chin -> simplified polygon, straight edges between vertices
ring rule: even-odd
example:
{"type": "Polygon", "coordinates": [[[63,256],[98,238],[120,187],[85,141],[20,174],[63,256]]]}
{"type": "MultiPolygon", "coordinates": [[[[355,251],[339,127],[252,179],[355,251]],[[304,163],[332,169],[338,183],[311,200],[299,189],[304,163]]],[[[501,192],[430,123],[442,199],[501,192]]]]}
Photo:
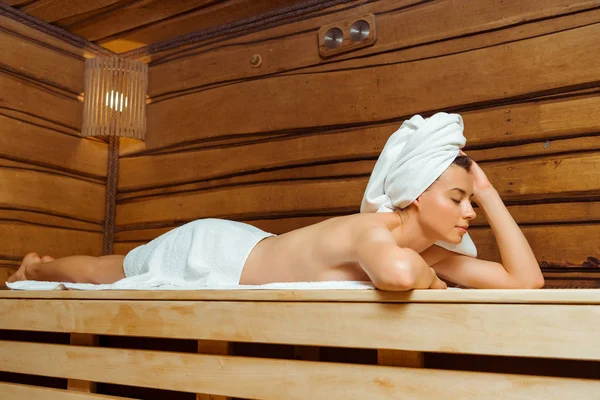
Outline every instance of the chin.
{"type": "Polygon", "coordinates": [[[453,235],[452,235],[442,240],[448,243],[455,244],[459,244],[463,241],[462,240],[463,235],[457,234],[453,235]]]}

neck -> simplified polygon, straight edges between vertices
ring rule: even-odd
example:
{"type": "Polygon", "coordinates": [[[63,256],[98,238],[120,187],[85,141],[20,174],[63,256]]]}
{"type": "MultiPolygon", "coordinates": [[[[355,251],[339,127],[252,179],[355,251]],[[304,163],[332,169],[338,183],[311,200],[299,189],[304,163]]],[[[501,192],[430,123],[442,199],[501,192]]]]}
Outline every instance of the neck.
{"type": "Polygon", "coordinates": [[[421,253],[434,244],[437,239],[433,237],[433,233],[428,231],[422,227],[412,209],[408,209],[407,211],[402,211],[400,216],[398,212],[393,213],[397,221],[391,232],[394,236],[399,247],[409,248],[419,253],[421,253]]]}

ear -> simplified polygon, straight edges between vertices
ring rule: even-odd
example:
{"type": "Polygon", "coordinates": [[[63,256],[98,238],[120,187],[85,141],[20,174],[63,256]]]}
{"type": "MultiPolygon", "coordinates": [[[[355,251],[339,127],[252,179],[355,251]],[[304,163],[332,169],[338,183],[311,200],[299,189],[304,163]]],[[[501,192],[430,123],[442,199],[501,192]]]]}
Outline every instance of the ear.
{"type": "Polygon", "coordinates": [[[420,196],[412,202],[411,205],[415,207],[415,209],[419,210],[419,212],[421,207],[420,200],[420,196]]]}

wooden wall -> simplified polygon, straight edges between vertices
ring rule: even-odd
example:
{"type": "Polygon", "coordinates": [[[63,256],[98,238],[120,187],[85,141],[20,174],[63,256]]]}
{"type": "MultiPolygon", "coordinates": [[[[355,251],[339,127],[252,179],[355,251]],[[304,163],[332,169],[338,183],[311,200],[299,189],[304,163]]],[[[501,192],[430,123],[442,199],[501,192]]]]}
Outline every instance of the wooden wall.
{"type": "MultiPolygon", "coordinates": [[[[600,178],[600,113],[600,53],[592,50],[600,47],[600,1],[547,0],[541,8],[539,1],[482,1],[456,0],[428,2],[383,0],[375,2],[354,2],[352,7],[334,8],[303,20],[233,38],[195,43],[144,56],[149,63],[148,137],[145,144],[121,148],[115,253],[123,253],[174,227],[196,218],[217,217],[245,221],[278,234],[335,215],[357,212],[372,167],[387,138],[407,118],[417,113],[427,116],[440,110],[462,113],[468,140],[466,151],[484,168],[545,267],[549,285],[563,286],[565,278],[580,278],[574,286],[599,286],[600,178]],[[375,46],[326,60],[319,58],[317,43],[318,27],[341,19],[357,17],[369,12],[376,14],[378,40],[375,46]],[[261,54],[262,64],[254,69],[249,62],[253,54],[261,54]]],[[[471,233],[483,259],[500,260],[495,240],[485,219],[480,217],[471,233]]]]}
{"type": "Polygon", "coordinates": [[[25,254],[32,251],[59,257],[76,254],[102,255],[102,248],[107,149],[106,143],[80,138],[84,63],[85,57],[92,56],[89,49],[60,39],[0,14],[0,283],[4,281],[16,268],[25,254]]]}

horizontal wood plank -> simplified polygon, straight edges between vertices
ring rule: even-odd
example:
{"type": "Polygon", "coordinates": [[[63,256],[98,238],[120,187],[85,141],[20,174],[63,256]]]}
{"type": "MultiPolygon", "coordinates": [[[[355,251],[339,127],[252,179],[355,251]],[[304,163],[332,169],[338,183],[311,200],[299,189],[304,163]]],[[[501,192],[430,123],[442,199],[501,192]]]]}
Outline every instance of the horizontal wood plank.
{"type": "Polygon", "coordinates": [[[299,32],[308,31],[317,31],[320,26],[329,23],[333,20],[351,18],[357,15],[363,15],[369,13],[376,13],[381,14],[413,5],[419,3],[419,0],[402,0],[378,2],[372,2],[368,0],[357,0],[348,5],[344,3],[329,7],[320,12],[314,12],[306,15],[301,18],[293,20],[288,19],[282,23],[276,23],[271,27],[254,31],[245,30],[236,35],[229,35],[206,39],[196,39],[165,48],[147,47],[124,53],[124,57],[132,57],[146,63],[150,64],[154,61],[163,61],[167,59],[178,59],[189,52],[194,53],[200,49],[207,51],[219,48],[224,45],[244,45],[248,43],[270,40],[274,36],[285,36],[292,37],[299,32]]]}
{"type": "MultiPolygon", "coordinates": [[[[51,23],[66,30],[71,31],[78,26],[84,25],[99,20],[104,16],[114,14],[130,5],[130,1],[116,0],[94,0],[88,4],[79,6],[87,7],[87,10],[74,15],[64,17],[51,23]]],[[[154,3],[154,0],[150,0],[150,3],[154,3]]]]}
{"type": "Polygon", "coordinates": [[[539,199],[563,196],[573,198],[582,198],[587,199],[593,196],[598,196],[600,183],[600,171],[598,167],[600,163],[600,151],[586,153],[570,154],[559,156],[528,158],[519,162],[513,161],[502,161],[490,163],[487,167],[487,176],[502,196],[509,200],[520,200],[539,199]],[[571,181],[578,181],[580,184],[570,185],[571,181]]]}
{"type": "MultiPolygon", "coordinates": [[[[365,170],[365,174],[356,178],[323,179],[260,183],[193,192],[175,193],[119,202],[117,209],[117,226],[123,227],[138,224],[168,223],[208,217],[252,219],[254,215],[264,216],[318,212],[325,214],[358,212],[363,193],[368,181],[370,170],[365,170]]],[[[600,152],[592,152],[509,161],[498,161],[481,165],[491,182],[505,201],[519,201],[554,198],[565,199],[589,198],[600,194],[600,152]]]]}
{"type": "MultiPolygon", "coordinates": [[[[518,224],[538,224],[596,222],[600,222],[600,202],[593,202],[554,203],[542,204],[514,205],[506,206],[509,212],[518,224]]],[[[332,217],[334,215],[320,215],[318,216],[292,217],[284,217],[280,218],[247,220],[242,221],[269,232],[280,234],[320,222],[332,217]]],[[[140,242],[152,240],[177,226],[164,226],[166,227],[116,231],[115,236],[115,241],[135,241],[140,242]]],[[[481,226],[489,226],[485,216],[480,212],[478,218],[470,222],[472,227],[481,226]]]]}
{"type": "Polygon", "coordinates": [[[25,39],[21,36],[16,36],[10,32],[0,30],[0,50],[2,57],[0,68],[25,74],[29,77],[64,89],[76,94],[82,94],[84,81],[84,58],[75,58],[71,55],[59,51],[55,48],[46,46],[40,43],[25,39]]]}
{"type": "MultiPolygon", "coordinates": [[[[121,179],[132,186],[122,187],[117,195],[117,203],[124,203],[129,200],[155,196],[166,196],[176,193],[188,193],[219,188],[289,181],[369,177],[374,167],[376,158],[370,157],[357,161],[336,160],[309,162],[310,153],[302,164],[295,156],[291,156],[293,161],[286,165],[286,161],[281,160],[280,165],[269,168],[261,168],[261,158],[267,166],[270,160],[277,162],[278,157],[265,153],[252,155],[253,145],[241,148],[231,147],[226,151],[203,151],[171,153],[167,156],[148,156],[137,162],[125,162],[121,169],[134,176],[140,176],[139,182],[126,178],[121,179]],[[225,157],[239,152],[240,159],[248,160],[239,164],[234,163],[235,158],[227,163],[219,163],[215,153],[225,157]],[[199,166],[206,165],[206,169],[198,168],[188,169],[189,164],[199,166]],[[217,172],[230,171],[231,174],[212,174],[211,170],[217,172]],[[209,161],[215,156],[215,164],[209,166],[209,161]],[[244,148],[249,151],[243,153],[244,148]]],[[[509,146],[478,150],[467,150],[470,157],[487,169],[491,162],[497,160],[514,160],[519,163],[523,157],[575,154],[584,151],[600,150],[600,142],[597,137],[591,137],[536,142],[523,145],[509,146]]],[[[281,151],[273,144],[273,154],[287,154],[286,145],[278,141],[281,151]]],[[[336,147],[344,147],[342,137],[336,147]]],[[[301,146],[297,153],[301,156],[304,151],[301,146]]],[[[293,147],[299,143],[286,143],[293,147]]]]}
{"type": "Polygon", "coordinates": [[[253,213],[263,216],[268,214],[313,212],[319,210],[326,212],[357,212],[366,183],[366,179],[355,179],[351,180],[343,180],[308,182],[294,182],[221,189],[206,192],[147,199],[117,205],[116,224],[121,228],[133,225],[172,222],[208,217],[251,217],[253,213]]]}
{"type": "Polygon", "coordinates": [[[597,135],[600,124],[600,118],[592,111],[600,106],[600,99],[599,92],[595,91],[590,95],[567,97],[545,100],[535,100],[514,104],[504,105],[461,113],[464,119],[467,146],[484,147],[495,147],[499,144],[511,144],[532,142],[542,140],[557,140],[586,135],[597,135]],[[573,120],[569,119],[574,116],[573,120]]]}
{"type": "MultiPolygon", "coordinates": [[[[301,63],[309,59],[315,59],[316,54],[297,54],[291,58],[284,55],[280,46],[288,43],[297,47],[304,42],[300,39],[306,31],[315,34],[320,27],[334,20],[344,20],[371,13],[376,15],[378,31],[381,31],[381,19],[390,14],[404,12],[405,19],[411,13],[422,13],[421,8],[444,7],[447,2],[423,5],[417,0],[403,0],[405,1],[364,2],[346,6],[342,5],[328,9],[329,13],[319,13],[309,18],[297,21],[290,21],[284,24],[255,32],[249,32],[239,37],[198,41],[181,44],[174,48],[160,49],[150,48],[133,56],[149,64],[151,69],[159,64],[173,62],[178,63],[188,57],[192,59],[204,52],[219,51],[233,56],[231,68],[250,73],[236,62],[240,55],[233,52],[226,52],[227,48],[243,47],[268,56],[260,73],[288,73],[297,69],[310,70],[327,70],[328,65],[337,65],[338,60],[349,66],[361,65],[365,58],[376,59],[385,63],[420,59],[465,51],[541,35],[582,26],[597,22],[600,11],[595,9],[569,14],[563,14],[560,9],[549,9],[548,19],[518,20],[518,16],[504,15],[492,23],[498,25],[498,29],[449,38],[442,37],[430,43],[422,43],[404,47],[397,46],[404,38],[393,32],[403,26],[387,26],[393,30],[386,33],[386,37],[379,39],[376,46],[337,56],[334,62],[323,63],[321,59],[315,66],[311,67],[301,63]],[[269,43],[268,51],[259,52],[265,43],[269,43]],[[278,64],[268,72],[264,65],[278,64]],[[514,24],[505,24],[506,19],[513,19],[514,24]],[[389,51],[380,52],[384,48],[389,51]]],[[[463,26],[468,29],[473,25],[466,21],[461,20],[463,26]]],[[[410,32],[405,32],[408,38],[415,38],[410,32]]],[[[441,35],[447,34],[448,29],[441,29],[441,35]]],[[[437,30],[433,29],[428,35],[436,35],[437,30]]],[[[579,7],[587,8],[586,4],[575,4],[579,7]]],[[[421,26],[428,21],[418,21],[421,26]]],[[[498,7],[498,3],[491,3],[493,7],[498,7]]],[[[444,17],[437,14],[436,19],[444,17]]],[[[192,80],[196,76],[187,76],[192,80]]],[[[526,8],[530,5],[521,3],[526,8]]],[[[490,7],[489,3],[482,7],[490,7]]],[[[480,21],[482,17],[474,17],[480,21]]],[[[182,72],[186,71],[182,64],[182,72]]],[[[510,8],[512,4],[505,4],[510,8]]]]}
{"type": "MultiPolygon", "coordinates": [[[[588,305],[460,304],[392,304],[358,303],[349,305],[327,302],[246,302],[200,301],[196,302],[59,300],[24,300],[2,299],[0,313],[4,315],[1,324],[2,329],[25,330],[206,340],[343,347],[396,349],[401,350],[594,360],[600,361],[600,353],[594,333],[600,328],[600,307],[588,305]],[[451,335],[439,335],[441,327],[451,335]],[[570,323],[576,318],[577,324],[570,323]]],[[[69,378],[96,381],[100,380],[70,376],[69,378]]]]}
{"type": "Polygon", "coordinates": [[[545,277],[546,281],[545,288],[558,289],[556,288],[585,289],[596,289],[600,288],[600,279],[591,277],[591,278],[586,277],[587,273],[582,273],[575,276],[570,276],[565,274],[561,276],[545,277]]]}
{"type": "MultiPolygon", "coordinates": [[[[582,223],[600,222],[600,202],[596,201],[586,201],[582,202],[557,203],[535,204],[523,204],[509,205],[507,208],[515,221],[519,224],[526,224],[530,225],[541,224],[551,224],[582,223]]],[[[471,226],[490,226],[487,220],[481,209],[476,209],[480,216],[471,222],[471,226]]]]}
{"type": "MultiPolygon", "coordinates": [[[[321,25],[350,18],[342,12],[330,15],[327,22],[312,18],[295,32],[286,34],[281,26],[269,29],[262,33],[270,33],[270,37],[257,40],[254,36],[225,40],[208,52],[204,47],[153,62],[149,71],[150,83],[149,94],[152,98],[165,94],[216,83],[270,75],[287,71],[292,71],[317,65],[333,65],[337,68],[345,68],[343,60],[351,58],[362,58],[369,55],[372,60],[375,55],[383,53],[400,53],[405,49],[432,43],[439,52],[437,56],[449,53],[435,42],[453,40],[457,37],[471,36],[471,49],[482,47],[490,43],[483,44],[485,32],[493,31],[489,35],[497,35],[497,30],[525,23],[545,26],[545,30],[533,32],[520,28],[521,36],[512,40],[550,33],[571,26],[570,21],[556,21],[552,24],[537,22],[537,20],[576,12],[600,6],[600,1],[580,1],[550,0],[542,7],[535,1],[507,2],[479,1],[475,3],[465,0],[454,0],[403,8],[408,2],[402,2],[395,11],[385,11],[391,6],[385,2],[362,6],[352,11],[352,17],[358,18],[362,11],[376,13],[376,27],[378,38],[375,46],[355,51],[326,62],[319,56],[315,42],[315,37],[321,25]],[[248,58],[253,54],[262,54],[263,62],[259,68],[252,68],[248,58]],[[196,67],[203,65],[201,71],[196,67]]],[[[579,25],[585,25],[585,16],[581,15],[579,25]]]]}
{"type": "MultiPolygon", "coordinates": [[[[206,180],[278,168],[365,159],[377,159],[388,138],[398,129],[399,122],[316,134],[301,135],[288,138],[264,139],[256,143],[239,143],[225,147],[199,149],[189,146],[163,154],[124,157],[120,164],[119,191],[129,191],[147,187],[170,185],[192,181],[206,180]],[[221,161],[226,156],[230,161],[226,163],[221,161]],[[192,163],[196,168],[186,168],[192,163]]],[[[600,96],[595,94],[588,96],[511,105],[461,113],[464,119],[468,154],[479,162],[510,157],[524,157],[596,149],[600,147],[597,136],[600,120],[594,111],[600,106],[600,96]],[[468,151],[472,146],[477,149],[468,151]]]]}
{"type": "Polygon", "coordinates": [[[114,242],[113,247],[113,254],[121,255],[125,255],[130,251],[136,247],[144,244],[148,241],[141,241],[137,242],[132,241],[128,242],[114,242]]]}
{"type": "Polygon", "coordinates": [[[51,388],[1,382],[0,383],[0,397],[5,400],[39,399],[40,400],[129,400],[127,399],[134,400],[132,398],[128,398],[89,393],[51,388]]]}
{"type": "Polygon", "coordinates": [[[25,170],[28,171],[37,172],[43,174],[59,176],[81,180],[92,183],[95,183],[103,185],[105,182],[105,178],[93,177],[82,175],[79,173],[67,171],[63,169],[57,169],[40,165],[34,162],[27,162],[15,161],[0,157],[0,168],[7,169],[25,170]]]}
{"type": "Polygon", "coordinates": [[[40,0],[24,5],[20,10],[30,15],[46,22],[52,22],[85,13],[97,9],[101,9],[119,1],[120,0],[90,0],[83,2],[75,2],[67,0],[40,0]]]}
{"type": "Polygon", "coordinates": [[[558,88],[594,84],[600,77],[595,66],[598,60],[596,54],[586,50],[595,46],[600,33],[600,23],[584,27],[507,44],[426,60],[388,65],[366,66],[360,69],[340,70],[325,73],[291,75],[243,82],[154,103],[148,104],[148,131],[147,148],[155,148],[201,138],[207,139],[227,135],[249,135],[256,132],[291,130],[350,124],[371,123],[434,110],[501,101],[539,94],[558,88]],[[422,87],[436,87],[435,91],[423,94],[422,87]],[[324,112],[321,104],[336,104],[324,112]],[[472,90],[456,91],[455,87],[468,87],[472,90]],[[464,75],[465,67],[474,73],[464,75]],[[172,120],[179,121],[176,127],[171,124],[172,120]],[[364,93],[370,93],[369,99],[364,98],[364,93]],[[409,80],[397,78],[410,76],[409,80]],[[329,87],[338,87],[332,92],[329,87]],[[215,109],[214,104],[223,105],[215,109]],[[563,74],[566,68],[570,74],[563,74]]]}
{"type": "Polygon", "coordinates": [[[4,257],[9,256],[15,260],[19,260],[28,253],[34,251],[41,255],[50,255],[56,258],[74,255],[85,255],[98,256],[102,255],[102,246],[103,236],[102,232],[90,232],[71,229],[55,228],[32,224],[26,224],[10,222],[5,222],[0,220],[0,235],[3,239],[0,243],[0,257],[4,257]]]}
{"type": "MultiPolygon", "coordinates": [[[[292,167],[277,169],[271,171],[236,175],[231,177],[186,183],[161,186],[128,192],[120,192],[117,196],[117,202],[121,204],[133,201],[151,198],[186,195],[192,193],[253,185],[266,185],[289,181],[299,182],[312,180],[317,181],[347,179],[360,179],[369,177],[375,163],[374,160],[325,163],[310,166],[292,167]]],[[[538,152],[553,145],[553,150],[562,157],[561,150],[567,147],[572,151],[577,143],[582,145],[581,151],[586,148],[596,150],[599,142],[594,138],[572,139],[568,144],[564,141],[555,141],[545,144],[539,143],[521,146],[504,151],[500,149],[477,151],[472,151],[468,153],[475,161],[480,154],[487,157],[500,159],[519,155],[527,151],[538,152]]],[[[497,189],[501,189],[501,195],[508,201],[512,203],[516,201],[542,199],[539,195],[527,194],[520,198],[515,194],[514,181],[505,182],[494,182],[497,189]]],[[[597,198],[597,189],[592,189],[589,194],[568,194],[557,199],[564,200],[579,198],[590,200],[597,198]]],[[[488,175],[494,179],[494,173],[500,173],[503,167],[483,161],[478,161],[488,175]]],[[[528,185],[528,176],[524,176],[519,183],[523,185],[528,185]]],[[[592,172],[591,177],[593,187],[596,173],[592,172]]],[[[517,166],[523,160],[510,160],[517,166]]],[[[545,176],[542,180],[550,181],[553,177],[545,176]]],[[[548,195],[546,199],[556,199],[556,196],[548,195]]],[[[348,212],[358,212],[358,204],[356,209],[348,212]]],[[[576,153],[570,155],[576,156],[576,153]]]]}
{"type": "MultiPolygon", "coordinates": [[[[116,27],[111,27],[114,15],[109,19],[104,19],[89,26],[73,27],[72,32],[94,41],[106,48],[115,52],[121,53],[141,47],[187,34],[215,27],[247,18],[282,7],[291,5],[295,2],[288,0],[254,0],[250,3],[246,0],[231,0],[214,2],[205,1],[207,7],[192,7],[189,1],[178,1],[179,5],[166,5],[174,2],[165,1],[158,5],[157,10],[148,10],[157,16],[153,18],[148,12],[133,9],[125,12],[123,18],[117,18],[116,27]],[[176,12],[177,8],[189,8],[190,12],[176,12]],[[104,31],[114,32],[112,36],[107,37],[104,31]],[[148,24],[147,19],[154,19],[153,23],[148,24]],[[115,28],[123,31],[114,33],[115,28]],[[129,29],[125,27],[135,25],[129,29]],[[175,13],[170,15],[170,11],[175,13]]],[[[193,3],[198,4],[197,0],[193,3]]]]}
{"type": "MultiPolygon", "coordinates": [[[[45,119],[41,117],[16,109],[5,108],[0,110],[0,115],[3,119],[8,118],[21,122],[35,125],[41,128],[47,129],[79,139],[81,138],[80,133],[75,127],[69,127],[59,123],[45,119]]],[[[85,140],[92,141],[98,143],[105,143],[102,139],[95,137],[89,137],[84,139],[85,140]]]]}
{"type": "Polygon", "coordinates": [[[0,14],[0,26],[2,26],[3,30],[17,34],[24,37],[28,40],[41,43],[46,46],[52,47],[62,52],[70,54],[76,58],[91,58],[97,56],[94,52],[71,43],[52,35],[49,35],[33,27],[27,25],[17,20],[0,14]]]}
{"type": "Polygon", "coordinates": [[[50,291],[46,290],[38,291],[14,290],[0,292],[0,299],[47,299],[71,301],[75,299],[84,300],[154,300],[177,301],[227,301],[288,302],[379,303],[443,303],[513,304],[600,305],[600,289],[491,289],[414,290],[397,292],[374,290],[271,290],[241,289],[239,290],[137,290],[132,291],[116,290],[94,291],[64,290],[50,291]]]}
{"type": "Polygon", "coordinates": [[[70,217],[94,223],[102,223],[104,216],[104,185],[44,172],[27,170],[19,168],[0,168],[0,186],[12,188],[10,190],[0,191],[0,207],[23,210],[43,212],[58,216],[70,217]]]}
{"type": "Polygon", "coordinates": [[[15,160],[70,171],[78,174],[102,178],[106,177],[106,166],[108,154],[108,144],[75,137],[30,123],[0,115],[0,157],[5,157],[15,160]],[[64,154],[68,157],[57,157],[56,154],[64,154]]]}
{"type": "Polygon", "coordinates": [[[0,71],[0,109],[6,108],[12,110],[16,110],[26,114],[32,114],[49,121],[61,125],[74,129],[79,130],[81,126],[82,110],[82,102],[75,98],[66,96],[59,91],[52,91],[36,83],[11,74],[0,71]]]}
{"type": "MultiPolygon", "coordinates": [[[[194,9],[201,9],[205,12],[209,9],[214,8],[213,0],[187,0],[174,2],[167,0],[156,0],[151,2],[147,2],[127,4],[96,16],[89,18],[77,20],[73,18],[67,22],[69,29],[75,33],[92,41],[113,36],[113,40],[117,40],[124,32],[147,26],[170,18],[178,14],[187,13],[194,9]]],[[[141,44],[146,43],[150,44],[154,42],[134,41],[130,46],[137,47],[141,44]],[[138,46],[135,46],[134,42],[138,42],[138,46]]],[[[203,25],[197,25],[197,30],[203,29],[203,25]]],[[[116,51],[120,52],[126,49],[117,48],[116,51]]],[[[63,21],[63,25],[68,21],[63,21]]],[[[127,50],[131,50],[128,46],[127,50]]]]}
{"type": "MultiPolygon", "coordinates": [[[[580,265],[590,256],[600,259],[600,242],[598,238],[600,234],[600,223],[587,224],[521,226],[520,228],[532,249],[538,261],[548,261],[561,263],[568,262],[574,265],[580,265]]],[[[470,228],[469,232],[478,250],[478,258],[501,262],[501,258],[496,239],[491,229],[487,228],[470,228]]]]}
{"type": "MultiPolygon", "coordinates": [[[[359,68],[365,65],[365,61],[377,64],[402,63],[438,57],[488,47],[505,44],[586,26],[597,23],[600,13],[600,9],[594,8],[583,12],[578,12],[544,19],[530,20],[523,23],[509,24],[508,26],[486,32],[456,37],[446,40],[441,40],[426,44],[413,46],[364,57],[353,57],[343,61],[345,68],[359,68]]],[[[297,70],[307,73],[325,72],[332,69],[330,65],[322,63],[314,66],[302,68],[297,70]]],[[[283,74],[294,73],[294,70],[281,73],[283,74]]]]}
{"type": "MultiPolygon", "coordinates": [[[[2,289],[6,288],[5,283],[9,277],[13,275],[17,270],[17,267],[9,267],[5,265],[1,265],[0,266],[0,289],[2,289]]],[[[4,261],[0,261],[1,264],[5,264],[5,262],[4,261]]]]}
{"type": "Polygon", "coordinates": [[[525,375],[500,374],[392,367],[301,361],[265,359],[246,357],[220,356],[119,349],[99,349],[35,343],[1,342],[0,367],[12,371],[101,381],[119,384],[248,398],[277,399],[284,397],[320,399],[329,399],[339,396],[346,399],[383,398],[395,398],[398,392],[416,399],[448,396],[464,399],[478,399],[482,397],[493,399],[519,398],[540,399],[562,399],[570,395],[582,400],[594,399],[600,387],[600,382],[586,379],[541,377],[525,375]],[[434,380],[436,385],[429,384],[434,380]]]}
{"type": "Polygon", "coordinates": [[[68,218],[50,214],[43,212],[4,208],[1,210],[0,217],[0,221],[5,222],[9,222],[29,224],[58,228],[63,228],[95,232],[103,232],[103,225],[101,221],[94,223],[72,218],[68,218]]]}

